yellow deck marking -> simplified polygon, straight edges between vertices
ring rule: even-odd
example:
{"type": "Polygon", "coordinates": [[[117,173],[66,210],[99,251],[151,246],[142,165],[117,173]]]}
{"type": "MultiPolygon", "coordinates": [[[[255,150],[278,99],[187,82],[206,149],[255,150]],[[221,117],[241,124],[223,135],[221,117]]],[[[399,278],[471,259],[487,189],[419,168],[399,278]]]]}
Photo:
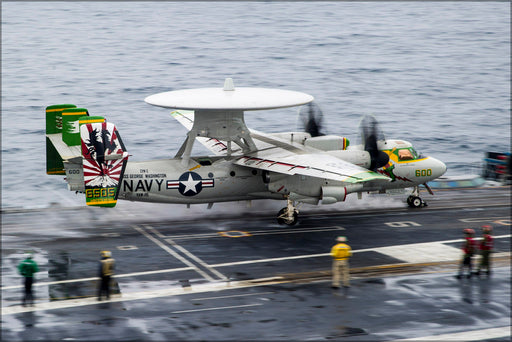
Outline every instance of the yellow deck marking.
{"type": "Polygon", "coordinates": [[[243,231],[231,230],[233,231],[227,231],[219,232],[218,234],[225,237],[235,238],[246,237],[250,237],[251,235],[250,233],[243,231]]]}

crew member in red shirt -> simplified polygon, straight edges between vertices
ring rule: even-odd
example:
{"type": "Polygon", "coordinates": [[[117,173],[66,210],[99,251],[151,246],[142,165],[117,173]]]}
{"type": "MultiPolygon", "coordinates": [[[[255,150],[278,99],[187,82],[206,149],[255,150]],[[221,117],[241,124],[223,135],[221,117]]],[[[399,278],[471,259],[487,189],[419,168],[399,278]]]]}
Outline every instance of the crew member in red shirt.
{"type": "Polygon", "coordinates": [[[474,230],[469,228],[464,230],[465,238],[464,242],[462,246],[463,255],[460,266],[458,275],[456,277],[459,279],[463,277],[465,267],[468,268],[467,278],[471,278],[472,272],[472,257],[474,254],[476,249],[475,242],[473,238],[474,234],[474,230]]]}
{"type": "Polygon", "coordinates": [[[487,276],[489,277],[491,273],[490,256],[492,252],[493,248],[493,238],[491,234],[492,232],[492,227],[488,225],[484,225],[486,226],[482,226],[482,230],[483,236],[479,246],[481,255],[480,265],[475,275],[480,275],[480,271],[483,269],[486,269],[487,276]]]}

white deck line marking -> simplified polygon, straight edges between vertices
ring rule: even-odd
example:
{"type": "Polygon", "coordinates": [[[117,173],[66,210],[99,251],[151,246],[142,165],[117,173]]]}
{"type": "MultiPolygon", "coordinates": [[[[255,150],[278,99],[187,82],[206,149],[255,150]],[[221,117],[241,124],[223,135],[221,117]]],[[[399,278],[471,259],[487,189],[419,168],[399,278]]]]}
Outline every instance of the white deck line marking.
{"type": "MultiPolygon", "coordinates": [[[[47,282],[35,282],[33,283],[33,287],[50,285],[67,283],[78,282],[83,282],[88,281],[99,280],[99,277],[90,277],[92,278],[88,278],[72,279],[59,281],[47,282]]],[[[25,285],[14,285],[12,286],[6,286],[1,288],[2,292],[4,290],[16,289],[25,287],[23,286],[25,285]]]]}
{"type": "MultiPolygon", "coordinates": [[[[449,240],[434,242],[409,244],[374,248],[370,250],[387,255],[396,259],[409,263],[437,262],[458,260],[462,257],[462,252],[460,248],[446,245],[448,243],[462,242],[464,239],[458,239],[454,240],[449,240]]],[[[503,238],[507,238],[511,236],[510,234],[506,235],[494,236],[495,239],[503,238]]],[[[481,240],[479,237],[474,240],[481,240]]],[[[353,251],[356,252],[360,252],[363,250],[353,251]]]]}
{"type": "Polygon", "coordinates": [[[243,281],[237,281],[227,285],[223,282],[201,284],[195,285],[187,289],[181,287],[171,287],[166,289],[127,293],[122,293],[120,297],[114,296],[108,301],[97,301],[96,297],[38,303],[31,307],[24,307],[20,305],[9,306],[1,308],[3,315],[15,314],[27,312],[43,311],[79,307],[79,306],[96,305],[107,303],[121,302],[137,300],[144,300],[148,299],[199,293],[215,292],[236,289],[250,288],[284,283],[282,281],[255,283],[243,281]]]}
{"type": "Polygon", "coordinates": [[[193,270],[193,268],[191,267],[184,267],[182,268],[168,269],[151,271],[139,272],[130,273],[117,275],[114,275],[113,278],[119,278],[136,276],[147,275],[163,273],[175,272],[189,270],[193,270]]]}
{"type": "MultiPolygon", "coordinates": [[[[114,275],[113,278],[119,278],[148,275],[183,271],[195,269],[191,267],[182,267],[184,268],[179,268],[158,270],[141,272],[137,272],[124,274],[114,275]]],[[[88,281],[99,280],[99,277],[93,277],[89,278],[83,278],[63,280],[59,281],[45,282],[35,282],[32,286],[44,286],[58,284],[78,282],[83,282],[88,281]]],[[[1,288],[1,290],[15,289],[24,287],[24,285],[15,285],[13,286],[6,286],[1,288]]]]}
{"type": "Polygon", "coordinates": [[[510,337],[511,335],[511,326],[505,326],[503,327],[493,328],[467,331],[463,332],[429,336],[415,338],[395,340],[391,342],[421,341],[480,341],[493,339],[497,338],[510,337]]]}
{"type": "MultiPolygon", "coordinates": [[[[345,230],[345,228],[338,226],[330,226],[328,227],[306,228],[293,229],[285,230],[287,229],[277,230],[267,230],[249,231],[242,229],[242,231],[246,232],[252,235],[264,235],[281,234],[290,233],[288,234],[297,233],[302,233],[315,232],[337,230],[345,230]]],[[[158,235],[161,239],[171,238],[175,240],[184,239],[208,238],[209,237],[216,238],[221,237],[218,232],[214,233],[192,234],[178,235],[164,235],[159,232],[158,235]]],[[[234,228],[230,230],[238,230],[234,228]]]]}
{"type": "Polygon", "coordinates": [[[188,260],[184,258],[167,246],[157,239],[152,236],[143,229],[137,226],[133,226],[134,229],[138,231],[156,244],[160,247],[179,260],[190,267],[191,267],[202,276],[206,279],[210,281],[214,281],[214,279],[200,269],[198,268],[188,260]]]}
{"type": "MultiPolygon", "coordinates": [[[[420,243],[382,247],[352,250],[353,253],[357,253],[373,251],[391,256],[400,254],[406,257],[410,254],[414,255],[418,249],[422,252],[421,258],[422,262],[436,261],[459,260],[462,252],[457,247],[445,246],[443,244],[448,243],[461,242],[465,240],[461,239],[456,239],[454,240],[449,240],[426,243],[420,243]],[[441,253],[447,252],[449,256],[445,257],[440,254],[438,258],[433,257],[432,249],[429,252],[429,246],[433,246],[438,249],[442,249],[441,253]],[[456,256],[454,250],[458,251],[457,252],[456,256]]],[[[222,267],[240,265],[258,263],[290,260],[320,257],[326,257],[330,256],[330,253],[320,253],[322,254],[301,255],[297,256],[273,258],[266,259],[250,260],[210,265],[213,267],[222,267]]],[[[511,237],[511,234],[506,235],[494,236],[495,239],[511,237]]]]}
{"type": "Polygon", "coordinates": [[[241,294],[237,295],[223,296],[212,297],[200,298],[196,298],[190,299],[191,301],[208,300],[223,299],[228,298],[243,297],[248,296],[252,296],[268,294],[275,294],[275,292],[258,292],[260,293],[241,294]]]}
{"type": "Polygon", "coordinates": [[[166,239],[166,241],[170,242],[173,246],[192,259],[217,276],[221,280],[226,281],[228,278],[216,270],[210,265],[209,265],[205,262],[187,250],[170,239],[166,239]]]}
{"type": "Polygon", "coordinates": [[[250,260],[244,261],[233,262],[210,265],[213,267],[221,267],[239,265],[258,263],[277,261],[290,260],[309,258],[320,257],[330,256],[330,253],[323,253],[321,254],[303,255],[288,257],[271,258],[267,259],[250,260]]]}
{"type": "MultiPolygon", "coordinates": [[[[452,239],[454,240],[449,240],[439,241],[433,242],[436,243],[448,243],[461,242],[465,240],[463,239],[452,239]]],[[[512,234],[507,234],[503,235],[493,236],[494,239],[505,238],[510,238],[512,235],[512,234]]],[[[475,238],[475,240],[481,240],[481,238],[475,238]]],[[[413,245],[412,243],[411,245],[413,245]]],[[[399,244],[398,246],[400,246],[399,244]]]]}
{"type": "MultiPolygon", "coordinates": [[[[216,264],[214,265],[209,265],[209,267],[221,267],[266,262],[290,260],[330,256],[330,253],[323,253],[317,254],[275,258],[263,259],[242,261],[236,262],[216,264]]],[[[189,267],[151,271],[115,275],[114,277],[118,278],[154,274],[172,272],[191,270],[197,270],[193,265],[189,267]]],[[[83,278],[50,282],[37,282],[32,286],[40,286],[65,283],[79,282],[95,280],[100,278],[92,277],[94,278],[83,278]]],[[[401,247],[404,246],[412,248],[419,244],[410,244],[408,245],[400,245],[385,247],[371,248],[355,250],[351,251],[354,253],[358,253],[372,251],[380,252],[381,249],[401,247]]],[[[448,240],[436,242],[432,242],[431,244],[462,242],[464,239],[456,239],[454,240],[448,240]]],[[[22,288],[24,285],[16,285],[12,286],[1,287],[1,290],[15,289],[22,288]]],[[[510,255],[510,252],[504,252],[500,253],[494,253],[493,256],[497,257],[510,255]]],[[[506,235],[494,236],[495,239],[511,237],[511,234],[506,235]]],[[[455,260],[460,259],[460,254],[459,254],[455,260]]],[[[418,245],[425,244],[430,244],[428,243],[421,243],[418,245]]]]}
{"type": "Polygon", "coordinates": [[[158,237],[162,239],[165,239],[169,237],[167,236],[166,236],[161,233],[153,227],[151,225],[145,224],[143,226],[144,228],[149,230],[158,237]]]}
{"type": "Polygon", "coordinates": [[[459,221],[467,223],[471,223],[486,222],[490,220],[497,220],[510,219],[510,216],[505,216],[507,217],[485,217],[473,218],[459,219],[459,221]]]}
{"type": "Polygon", "coordinates": [[[257,304],[252,304],[233,306],[229,306],[212,308],[196,309],[189,310],[177,311],[171,312],[172,314],[187,313],[194,312],[209,311],[218,310],[229,309],[247,307],[251,307],[264,305],[260,303],[257,304]]]}
{"type": "Polygon", "coordinates": [[[376,251],[383,254],[408,263],[412,263],[435,262],[456,260],[461,258],[462,252],[460,248],[454,247],[440,243],[417,243],[419,244],[404,245],[402,246],[386,247],[377,248],[376,251]]]}
{"type": "Polygon", "coordinates": [[[289,231],[284,230],[280,231],[276,231],[260,232],[252,232],[254,233],[249,232],[250,234],[254,236],[265,235],[288,234],[297,233],[308,233],[319,232],[337,230],[345,230],[345,228],[339,227],[331,227],[333,228],[315,229],[308,229],[289,231]]]}
{"type": "MultiPolygon", "coordinates": [[[[202,266],[207,269],[214,274],[221,280],[227,280],[227,277],[226,277],[222,274],[213,268],[205,262],[184,248],[173,241],[173,240],[169,238],[164,240],[169,243],[174,247],[179,250],[184,254],[191,259],[195,261],[202,266]]],[[[150,226],[146,225],[147,228],[155,234],[159,235],[159,232],[157,230],[150,226]]]]}

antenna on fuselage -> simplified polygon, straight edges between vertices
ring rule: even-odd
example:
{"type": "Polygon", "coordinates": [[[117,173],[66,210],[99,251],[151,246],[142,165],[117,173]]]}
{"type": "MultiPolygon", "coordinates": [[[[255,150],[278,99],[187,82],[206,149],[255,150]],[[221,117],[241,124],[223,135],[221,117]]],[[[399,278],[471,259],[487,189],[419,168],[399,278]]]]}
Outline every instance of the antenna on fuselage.
{"type": "Polygon", "coordinates": [[[235,90],[234,85],[233,79],[231,78],[226,78],[224,83],[224,87],[223,90],[226,91],[233,91],[235,90]]]}

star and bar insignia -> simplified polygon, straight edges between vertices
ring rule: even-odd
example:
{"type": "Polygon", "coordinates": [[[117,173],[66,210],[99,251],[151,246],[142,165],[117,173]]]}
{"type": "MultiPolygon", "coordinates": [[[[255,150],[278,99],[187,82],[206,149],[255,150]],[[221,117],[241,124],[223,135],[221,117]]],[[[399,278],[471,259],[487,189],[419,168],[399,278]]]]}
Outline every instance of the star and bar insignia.
{"type": "Polygon", "coordinates": [[[177,189],[182,195],[187,196],[193,196],[199,194],[203,188],[210,187],[214,187],[214,179],[204,179],[198,174],[194,172],[185,172],[180,176],[178,180],[167,180],[167,189],[177,189]]]}

